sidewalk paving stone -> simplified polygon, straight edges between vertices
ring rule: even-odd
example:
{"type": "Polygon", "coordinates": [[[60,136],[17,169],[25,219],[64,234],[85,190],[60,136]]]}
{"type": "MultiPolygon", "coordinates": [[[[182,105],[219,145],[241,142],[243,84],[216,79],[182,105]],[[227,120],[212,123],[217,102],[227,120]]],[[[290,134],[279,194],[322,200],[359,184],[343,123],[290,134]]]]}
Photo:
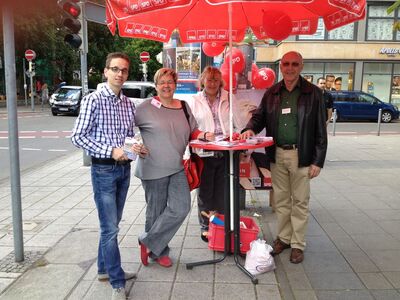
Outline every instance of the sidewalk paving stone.
{"type": "MultiPolygon", "coordinates": [[[[398,187],[398,177],[400,173],[400,138],[396,136],[368,136],[330,136],[327,160],[320,176],[312,181],[310,207],[310,217],[304,263],[296,265],[289,263],[290,249],[275,258],[277,269],[273,272],[258,275],[259,285],[254,285],[236,266],[232,256],[228,256],[219,264],[194,267],[191,271],[186,269],[186,263],[223,257],[223,253],[211,251],[199,238],[200,232],[197,216],[197,209],[194,192],[192,210],[170,244],[173,267],[166,269],[152,261],[147,268],[140,263],[137,236],[143,231],[145,218],[144,192],[138,179],[133,177],[120,229],[119,238],[122,262],[125,270],[138,273],[138,278],[127,282],[126,288],[129,299],[258,299],[312,300],[339,299],[400,299],[400,263],[398,259],[400,244],[400,193],[398,187]]],[[[97,281],[97,268],[96,263],[98,236],[97,212],[92,197],[89,168],[82,166],[82,153],[77,151],[67,156],[62,160],[53,161],[23,173],[21,178],[25,252],[39,252],[36,262],[29,262],[27,270],[19,272],[0,272],[0,299],[69,299],[111,299],[110,283],[97,281]]],[[[260,234],[271,244],[276,235],[276,217],[268,202],[268,191],[247,191],[247,210],[241,213],[251,216],[256,213],[262,217],[255,218],[262,231],[260,234]]],[[[0,186],[0,259],[13,259],[14,241],[12,233],[11,192],[7,181],[1,181],[0,186]]]]}

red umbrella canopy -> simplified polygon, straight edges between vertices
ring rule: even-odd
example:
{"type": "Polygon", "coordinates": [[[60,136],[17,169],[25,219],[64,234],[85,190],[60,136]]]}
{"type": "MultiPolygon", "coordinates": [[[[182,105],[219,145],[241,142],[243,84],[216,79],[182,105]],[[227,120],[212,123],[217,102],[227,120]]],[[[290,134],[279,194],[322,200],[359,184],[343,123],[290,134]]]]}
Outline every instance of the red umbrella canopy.
{"type": "Polygon", "coordinates": [[[312,34],[316,31],[319,17],[323,18],[327,30],[331,30],[364,18],[365,14],[366,0],[283,0],[279,1],[273,0],[244,0],[240,1],[232,0],[106,0],[106,11],[107,23],[110,29],[114,35],[118,24],[119,35],[124,37],[143,38],[164,42],[168,42],[174,30],[178,30],[183,43],[220,41],[225,42],[229,41],[229,15],[231,11],[232,24],[231,33],[233,42],[241,42],[244,38],[247,28],[250,28],[258,39],[284,39],[289,35],[312,34]]]}

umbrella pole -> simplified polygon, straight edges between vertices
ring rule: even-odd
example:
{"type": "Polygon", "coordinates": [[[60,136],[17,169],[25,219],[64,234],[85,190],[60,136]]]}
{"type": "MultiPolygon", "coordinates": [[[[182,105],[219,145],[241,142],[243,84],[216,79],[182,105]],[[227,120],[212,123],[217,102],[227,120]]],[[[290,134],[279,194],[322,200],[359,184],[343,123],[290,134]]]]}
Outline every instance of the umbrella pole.
{"type": "MultiPolygon", "coordinates": [[[[233,77],[233,71],[232,66],[233,68],[232,57],[232,5],[229,1],[228,8],[228,21],[229,31],[228,29],[229,37],[229,47],[230,51],[229,62],[229,116],[229,135],[230,141],[232,141],[233,131],[233,111],[232,107],[233,107],[232,103],[233,99],[233,85],[232,81],[233,77]]],[[[230,225],[231,230],[234,230],[234,203],[233,198],[234,193],[233,186],[234,181],[233,172],[234,168],[233,163],[233,155],[231,150],[230,153],[230,214],[231,218],[230,221],[230,225]]]]}

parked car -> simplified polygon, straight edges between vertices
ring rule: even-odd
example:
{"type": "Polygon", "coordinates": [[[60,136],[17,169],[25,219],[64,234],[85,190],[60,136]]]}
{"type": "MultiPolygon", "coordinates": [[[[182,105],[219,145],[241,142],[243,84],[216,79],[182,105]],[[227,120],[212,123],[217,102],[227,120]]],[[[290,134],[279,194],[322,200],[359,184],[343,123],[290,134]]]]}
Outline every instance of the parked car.
{"type": "MultiPolygon", "coordinates": [[[[79,113],[81,100],[82,100],[82,86],[62,86],[58,91],[55,97],[50,101],[51,109],[53,116],[60,114],[67,114],[78,115],[79,113]]],[[[89,89],[89,93],[93,92],[93,89],[89,89]]]]}
{"type": "Polygon", "coordinates": [[[135,81],[127,81],[122,85],[122,90],[125,96],[129,97],[135,104],[136,106],[143,102],[145,100],[151,98],[157,94],[154,83],[153,82],[135,81]]]}
{"type": "MultiPolygon", "coordinates": [[[[145,100],[151,98],[157,94],[154,83],[153,82],[135,81],[127,81],[123,84],[122,88],[123,94],[126,96],[135,103],[136,106],[140,104],[145,100]]],[[[107,84],[104,82],[103,83],[99,83],[97,86],[97,91],[102,85],[107,84]]]]}
{"type": "Polygon", "coordinates": [[[331,93],[333,97],[333,109],[336,110],[337,120],[371,120],[375,121],[378,119],[379,109],[382,109],[381,122],[388,123],[395,119],[399,119],[399,109],[395,106],[391,104],[383,102],[374,96],[361,91],[332,91],[331,93]]]}

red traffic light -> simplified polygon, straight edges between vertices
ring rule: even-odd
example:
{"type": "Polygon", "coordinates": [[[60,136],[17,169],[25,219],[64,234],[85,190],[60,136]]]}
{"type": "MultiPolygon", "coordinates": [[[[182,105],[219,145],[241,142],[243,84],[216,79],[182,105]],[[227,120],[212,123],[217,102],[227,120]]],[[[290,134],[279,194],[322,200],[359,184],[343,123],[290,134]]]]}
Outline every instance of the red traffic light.
{"type": "Polygon", "coordinates": [[[75,4],[77,3],[69,2],[65,2],[63,6],[63,10],[70,15],[75,18],[77,18],[80,14],[81,11],[79,5],[75,4]]]}
{"type": "Polygon", "coordinates": [[[62,9],[63,15],[63,19],[62,23],[64,27],[70,31],[70,33],[67,33],[64,38],[64,41],[72,47],[75,48],[79,48],[82,43],[82,37],[80,33],[81,27],[82,27],[80,17],[81,12],[81,8],[79,4],[77,4],[78,0],[58,0],[57,5],[62,9]]]}
{"type": "Polygon", "coordinates": [[[81,11],[81,9],[80,7],[75,1],[59,0],[57,4],[61,7],[65,14],[76,19],[80,15],[81,11]]]}

